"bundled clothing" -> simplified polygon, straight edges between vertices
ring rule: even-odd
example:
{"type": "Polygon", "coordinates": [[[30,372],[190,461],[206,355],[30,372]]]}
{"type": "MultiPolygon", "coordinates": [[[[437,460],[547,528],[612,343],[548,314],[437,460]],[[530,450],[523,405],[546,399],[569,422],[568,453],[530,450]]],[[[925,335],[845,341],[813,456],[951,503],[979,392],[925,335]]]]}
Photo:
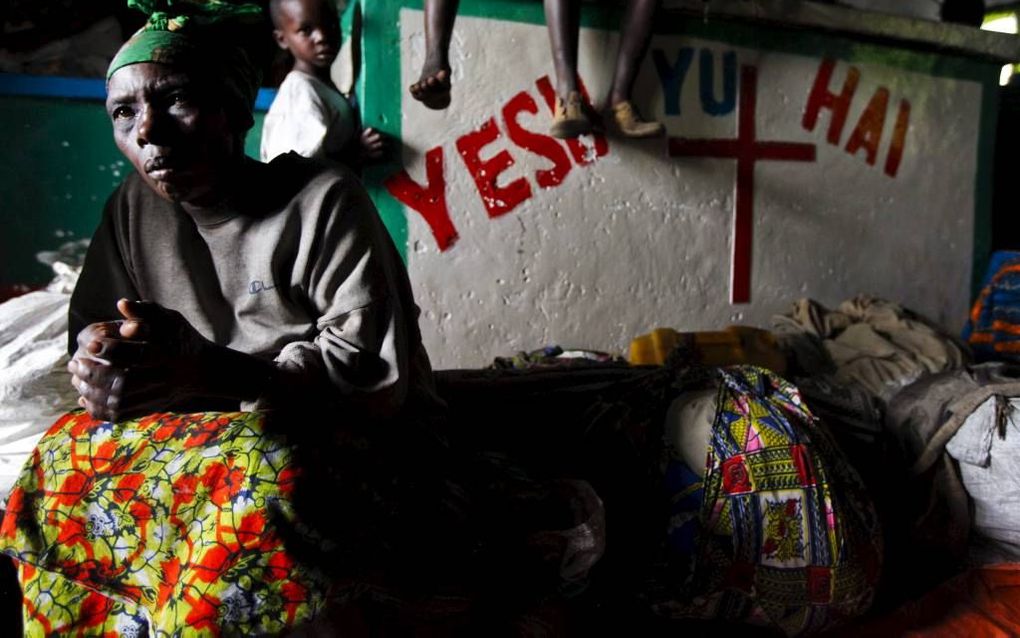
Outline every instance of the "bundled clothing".
{"type": "Polygon", "coordinates": [[[892,302],[863,295],[841,303],[838,310],[829,310],[814,300],[804,299],[797,301],[787,314],[773,317],[773,330],[780,334],[780,343],[794,353],[810,374],[831,372],[836,383],[858,385],[882,402],[886,402],[900,389],[926,375],[961,367],[970,361],[970,353],[965,346],[923,317],[892,302]],[[818,350],[802,344],[820,339],[829,360],[818,356],[818,350]]]}
{"type": "Polygon", "coordinates": [[[673,557],[685,562],[693,551],[693,571],[688,581],[674,581],[681,572],[663,572],[662,588],[652,595],[657,612],[676,618],[702,618],[771,626],[792,637],[816,632],[863,613],[871,606],[880,574],[884,548],[875,510],[859,477],[842,456],[823,425],[814,420],[794,386],[760,368],[736,367],[719,370],[718,408],[712,426],[705,475],[700,484],[673,461],[667,473],[673,505],[669,539],[673,557]],[[691,532],[684,532],[684,511],[691,511],[702,491],[695,545],[690,547],[691,532]]]}

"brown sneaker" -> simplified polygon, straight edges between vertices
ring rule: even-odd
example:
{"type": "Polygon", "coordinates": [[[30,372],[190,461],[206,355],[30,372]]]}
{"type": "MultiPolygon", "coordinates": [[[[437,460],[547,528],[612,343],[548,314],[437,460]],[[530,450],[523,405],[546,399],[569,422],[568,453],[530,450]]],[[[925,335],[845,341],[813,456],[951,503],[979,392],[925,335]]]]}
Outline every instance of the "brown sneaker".
{"type": "Polygon", "coordinates": [[[619,131],[626,137],[635,138],[646,138],[662,136],[665,132],[665,128],[660,122],[644,120],[630,101],[622,101],[612,107],[613,118],[619,131]]]}
{"type": "Polygon", "coordinates": [[[576,138],[581,135],[591,133],[593,129],[591,120],[587,117],[579,91],[571,91],[565,101],[558,96],[556,100],[552,124],[550,128],[550,135],[560,139],[576,138]]]}

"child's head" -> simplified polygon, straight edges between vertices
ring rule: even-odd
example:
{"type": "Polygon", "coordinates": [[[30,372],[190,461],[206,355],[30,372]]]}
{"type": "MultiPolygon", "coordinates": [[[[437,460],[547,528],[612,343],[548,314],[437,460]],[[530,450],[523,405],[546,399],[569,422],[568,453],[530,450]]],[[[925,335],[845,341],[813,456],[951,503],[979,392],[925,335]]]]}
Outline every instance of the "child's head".
{"type": "Polygon", "coordinates": [[[314,74],[318,72],[327,71],[338,53],[340,37],[339,22],[333,0],[270,0],[270,12],[274,26],[274,36],[279,46],[292,54],[295,60],[295,69],[314,74]]]}

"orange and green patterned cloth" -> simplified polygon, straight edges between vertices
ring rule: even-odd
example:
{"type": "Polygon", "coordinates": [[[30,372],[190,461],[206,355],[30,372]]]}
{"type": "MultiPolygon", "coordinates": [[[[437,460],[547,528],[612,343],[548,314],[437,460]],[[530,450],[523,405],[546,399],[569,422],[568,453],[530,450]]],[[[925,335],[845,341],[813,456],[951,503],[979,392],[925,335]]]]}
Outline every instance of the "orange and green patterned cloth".
{"type": "Polygon", "coordinates": [[[294,560],[278,531],[295,516],[291,496],[295,480],[290,448],[281,438],[267,434],[258,413],[207,413],[192,415],[156,415],[116,424],[97,421],[80,411],[62,417],[43,438],[9,497],[0,536],[0,547],[17,561],[25,602],[26,635],[106,635],[135,636],[276,634],[315,615],[325,602],[326,578],[294,560]]]}

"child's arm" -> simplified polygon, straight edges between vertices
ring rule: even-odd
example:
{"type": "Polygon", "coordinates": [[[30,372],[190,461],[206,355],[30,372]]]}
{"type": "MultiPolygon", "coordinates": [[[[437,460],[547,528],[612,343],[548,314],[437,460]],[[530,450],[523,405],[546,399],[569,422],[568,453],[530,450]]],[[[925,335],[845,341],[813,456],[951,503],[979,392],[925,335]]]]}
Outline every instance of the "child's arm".
{"type": "Polygon", "coordinates": [[[360,171],[363,166],[379,161],[384,155],[386,148],[386,139],[382,133],[372,128],[361,129],[360,134],[353,136],[338,155],[331,158],[349,167],[356,172],[360,171]]]}
{"type": "Polygon", "coordinates": [[[370,127],[364,129],[361,133],[359,141],[360,151],[363,161],[372,161],[379,160],[383,155],[385,148],[385,139],[382,133],[370,127]]]}

